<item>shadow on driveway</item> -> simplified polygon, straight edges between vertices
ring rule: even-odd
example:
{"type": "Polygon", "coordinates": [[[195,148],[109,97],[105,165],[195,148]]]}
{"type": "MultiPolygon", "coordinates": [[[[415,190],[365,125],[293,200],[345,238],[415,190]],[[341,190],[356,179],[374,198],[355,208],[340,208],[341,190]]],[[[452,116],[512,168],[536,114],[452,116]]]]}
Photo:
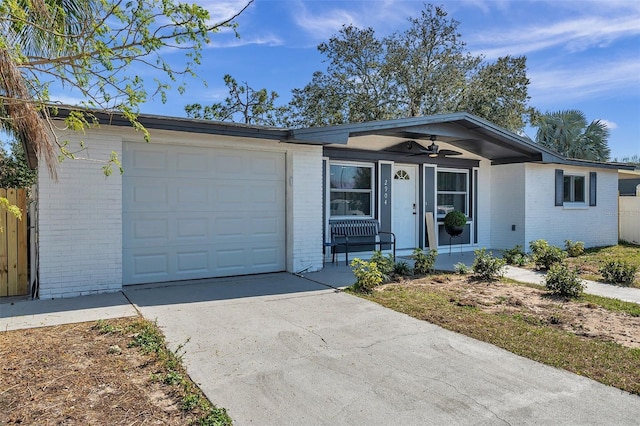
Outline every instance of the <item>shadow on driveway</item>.
{"type": "Polygon", "coordinates": [[[161,283],[157,284],[126,286],[123,292],[140,307],[182,304],[236,300],[259,297],[280,296],[301,293],[333,290],[330,286],[285,272],[233,277],[161,283]]]}

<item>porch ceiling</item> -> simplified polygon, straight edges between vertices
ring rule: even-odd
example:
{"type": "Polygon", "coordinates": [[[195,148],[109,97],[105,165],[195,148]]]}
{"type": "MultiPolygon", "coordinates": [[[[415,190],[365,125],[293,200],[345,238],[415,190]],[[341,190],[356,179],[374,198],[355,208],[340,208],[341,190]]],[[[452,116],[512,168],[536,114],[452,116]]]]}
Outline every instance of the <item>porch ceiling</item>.
{"type": "Polygon", "coordinates": [[[295,142],[314,143],[331,146],[346,146],[350,148],[375,151],[389,150],[405,141],[414,140],[426,147],[431,143],[430,139],[431,135],[436,136],[436,143],[443,149],[459,149],[483,158],[491,160],[493,164],[502,164],[543,160],[543,150],[526,139],[467,113],[458,113],[435,116],[342,125],[318,128],[299,129],[291,130],[288,141],[295,142]]]}

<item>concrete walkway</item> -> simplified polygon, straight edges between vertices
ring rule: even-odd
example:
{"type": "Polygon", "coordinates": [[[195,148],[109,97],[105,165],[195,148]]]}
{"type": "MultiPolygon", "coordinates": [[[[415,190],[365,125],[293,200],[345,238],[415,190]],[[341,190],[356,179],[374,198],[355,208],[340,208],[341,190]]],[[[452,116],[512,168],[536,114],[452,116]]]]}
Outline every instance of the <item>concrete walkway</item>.
{"type": "MultiPolygon", "coordinates": [[[[585,284],[585,293],[612,298],[635,303],[640,304],[640,289],[636,288],[621,287],[609,284],[605,284],[587,280],[583,280],[585,284]]],[[[507,266],[505,276],[506,277],[522,282],[544,285],[545,274],[540,272],[530,270],[511,266],[507,266]]]]}
{"type": "Polygon", "coordinates": [[[135,316],[139,314],[122,292],[51,300],[27,300],[23,298],[14,298],[0,302],[0,332],[19,329],[32,328],[99,320],[135,316]]]}

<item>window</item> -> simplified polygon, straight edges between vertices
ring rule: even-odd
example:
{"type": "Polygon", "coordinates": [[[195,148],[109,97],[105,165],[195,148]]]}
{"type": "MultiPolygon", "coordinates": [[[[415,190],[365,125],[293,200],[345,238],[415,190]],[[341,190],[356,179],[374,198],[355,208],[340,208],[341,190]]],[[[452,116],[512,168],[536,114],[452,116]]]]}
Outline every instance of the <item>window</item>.
{"type": "Polygon", "coordinates": [[[469,216],[468,210],[469,180],[469,175],[467,170],[445,170],[439,169],[437,175],[437,217],[441,219],[449,212],[455,210],[460,211],[469,216]]]}
{"type": "Polygon", "coordinates": [[[597,172],[588,172],[589,179],[587,180],[586,174],[565,174],[563,169],[555,169],[555,206],[563,206],[565,202],[571,207],[582,208],[587,205],[587,196],[588,198],[588,206],[597,206],[597,172]]]}
{"type": "Polygon", "coordinates": [[[408,173],[404,170],[398,170],[394,176],[394,179],[397,180],[410,180],[410,177],[408,173]]]}
{"type": "Polygon", "coordinates": [[[373,165],[365,165],[341,163],[330,163],[330,217],[358,216],[365,216],[372,217],[373,205],[373,165]]]}
{"type": "Polygon", "coordinates": [[[573,175],[564,175],[563,180],[564,184],[563,189],[563,202],[585,203],[585,176],[573,175]]]}

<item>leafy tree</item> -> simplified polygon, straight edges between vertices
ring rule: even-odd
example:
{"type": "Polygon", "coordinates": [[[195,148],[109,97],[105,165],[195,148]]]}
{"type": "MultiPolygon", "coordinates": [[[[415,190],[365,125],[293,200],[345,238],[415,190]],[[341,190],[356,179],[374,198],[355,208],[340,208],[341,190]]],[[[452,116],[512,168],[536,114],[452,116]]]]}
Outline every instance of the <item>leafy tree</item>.
{"type": "MultiPolygon", "coordinates": [[[[95,117],[82,109],[87,107],[98,108],[123,115],[148,139],[149,134],[137,120],[138,107],[151,95],[158,95],[165,102],[167,90],[182,75],[195,75],[194,68],[200,63],[201,49],[210,41],[210,35],[224,28],[236,29],[235,18],[251,4],[251,0],[234,16],[221,22],[209,23],[209,13],[203,7],[174,0],[141,0],[126,2],[115,0],[3,0],[0,5],[0,127],[11,133],[22,142],[32,144],[54,177],[59,154],[72,158],[76,156],[56,136],[56,127],[50,118],[56,111],[49,108],[50,90],[64,87],[66,92],[85,100],[79,107],[65,118],[65,127],[74,130],[82,130],[95,122],[95,117]],[[178,68],[163,60],[161,53],[168,48],[185,52],[185,60],[178,68]],[[144,71],[152,75],[155,87],[150,88],[149,82],[141,77],[144,71]]],[[[104,171],[109,174],[111,165],[118,162],[117,156],[112,155],[104,171]]],[[[181,92],[186,89],[181,83],[176,89],[181,92]]]]}
{"type": "Polygon", "coordinates": [[[533,109],[527,106],[529,80],[526,75],[526,58],[506,56],[498,59],[495,63],[481,64],[475,74],[471,76],[459,104],[455,109],[469,112],[513,131],[521,131],[526,117],[531,115],[533,109]]]}
{"type": "Polygon", "coordinates": [[[588,123],[584,113],[577,110],[564,110],[540,115],[533,120],[532,124],[538,128],[536,135],[536,142],[559,153],[568,158],[572,158],[596,161],[608,161],[610,154],[608,144],[609,130],[605,124],[598,119],[588,123]]]}
{"type": "Polygon", "coordinates": [[[481,62],[481,57],[472,55],[467,51],[458,31],[459,21],[447,18],[447,14],[442,8],[428,5],[418,18],[409,18],[410,27],[405,32],[397,32],[383,41],[387,46],[387,69],[396,83],[397,95],[405,116],[420,116],[452,111],[457,105],[457,101],[466,86],[466,77],[472,73],[481,62]]]}
{"type": "Polygon", "coordinates": [[[14,140],[9,143],[10,153],[0,146],[0,188],[27,188],[31,186],[35,183],[37,176],[36,170],[32,170],[27,164],[25,155],[21,142],[14,140]]]}
{"type": "Polygon", "coordinates": [[[342,28],[337,35],[330,38],[328,42],[319,44],[318,50],[329,58],[326,72],[315,71],[311,82],[302,89],[294,89],[292,100],[290,104],[291,114],[289,118],[293,126],[319,126],[393,118],[397,115],[392,99],[395,91],[385,63],[386,50],[383,42],[377,39],[372,28],[362,30],[350,25],[342,28]]]}
{"type": "Polygon", "coordinates": [[[443,8],[427,5],[419,17],[409,19],[409,28],[381,39],[376,36],[372,28],[361,30],[352,26],[344,27],[326,43],[320,44],[317,49],[328,58],[327,70],[315,72],[311,82],[303,88],[294,90],[288,120],[292,126],[314,126],[467,111],[514,131],[522,131],[528,112],[528,83],[525,57],[501,57],[494,63],[484,62],[483,57],[469,54],[458,30],[459,22],[448,18],[443,8]]]}
{"type": "Polygon", "coordinates": [[[274,104],[275,99],[279,97],[275,91],[268,92],[266,88],[256,90],[252,88],[246,82],[240,86],[232,76],[228,74],[224,76],[225,85],[229,88],[229,96],[225,98],[224,103],[215,103],[209,106],[203,106],[197,103],[185,105],[185,110],[188,116],[192,118],[225,121],[235,121],[236,116],[240,115],[242,122],[247,124],[276,125],[277,120],[276,114],[279,110],[274,104]]]}

